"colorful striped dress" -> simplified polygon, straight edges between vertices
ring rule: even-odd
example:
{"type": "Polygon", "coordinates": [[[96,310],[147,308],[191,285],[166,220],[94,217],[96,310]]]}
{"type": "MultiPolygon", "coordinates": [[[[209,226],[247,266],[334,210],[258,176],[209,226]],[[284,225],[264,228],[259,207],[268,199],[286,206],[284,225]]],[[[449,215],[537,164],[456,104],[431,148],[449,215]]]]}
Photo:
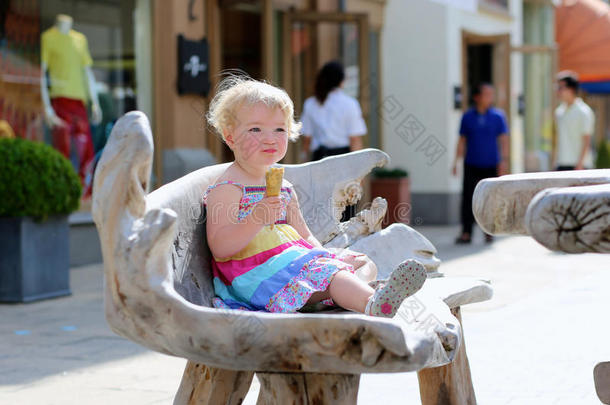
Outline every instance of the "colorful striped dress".
{"type": "MultiPolygon", "coordinates": [[[[213,305],[218,308],[241,309],[257,311],[282,312],[294,312],[303,307],[314,292],[327,290],[334,274],[340,270],[355,271],[352,266],[340,260],[332,253],[325,249],[315,248],[305,240],[300,235],[286,220],[286,208],[292,196],[292,190],[288,187],[282,187],[280,197],[285,204],[281,217],[273,226],[265,225],[241,251],[230,257],[221,259],[212,257],[213,282],[216,296],[213,300],[213,305]]],[[[207,203],[207,195],[213,188],[225,184],[231,184],[241,188],[243,193],[239,204],[238,221],[243,221],[252,211],[256,203],[264,197],[266,187],[244,185],[231,181],[223,181],[208,188],[204,195],[204,203],[207,203]]],[[[322,301],[327,304],[332,304],[332,299],[322,301]]]]}

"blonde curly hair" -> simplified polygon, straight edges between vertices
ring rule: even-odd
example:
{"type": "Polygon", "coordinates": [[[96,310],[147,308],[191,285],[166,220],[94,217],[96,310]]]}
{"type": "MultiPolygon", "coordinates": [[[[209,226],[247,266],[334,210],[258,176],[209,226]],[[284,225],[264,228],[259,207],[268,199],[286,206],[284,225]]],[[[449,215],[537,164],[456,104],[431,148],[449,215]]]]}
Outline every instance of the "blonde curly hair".
{"type": "Polygon", "coordinates": [[[262,81],[255,80],[245,75],[236,75],[232,74],[221,81],[218,86],[216,93],[210,104],[206,117],[208,124],[225,140],[225,131],[230,130],[236,126],[236,113],[241,106],[262,103],[270,108],[278,108],[283,112],[289,140],[296,141],[300,133],[301,123],[294,120],[294,105],[286,91],[262,81]]]}

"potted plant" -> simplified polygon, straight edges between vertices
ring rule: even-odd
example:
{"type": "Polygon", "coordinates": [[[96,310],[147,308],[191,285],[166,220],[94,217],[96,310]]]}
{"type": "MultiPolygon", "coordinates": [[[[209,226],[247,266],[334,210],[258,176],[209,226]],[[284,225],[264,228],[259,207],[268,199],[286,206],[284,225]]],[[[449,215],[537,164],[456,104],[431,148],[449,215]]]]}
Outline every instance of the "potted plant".
{"type": "Polygon", "coordinates": [[[48,145],[19,138],[0,138],[0,302],[24,302],[70,294],[69,281],[69,229],[67,215],[78,208],[81,192],[80,181],[70,162],[57,151],[48,145]]]}
{"type": "Polygon", "coordinates": [[[377,168],[372,171],[371,188],[371,194],[373,198],[379,196],[385,198],[388,203],[387,213],[384,219],[383,226],[396,222],[409,224],[411,217],[411,203],[410,186],[408,174],[406,170],[399,168],[390,169],[384,168],[377,168]]]}

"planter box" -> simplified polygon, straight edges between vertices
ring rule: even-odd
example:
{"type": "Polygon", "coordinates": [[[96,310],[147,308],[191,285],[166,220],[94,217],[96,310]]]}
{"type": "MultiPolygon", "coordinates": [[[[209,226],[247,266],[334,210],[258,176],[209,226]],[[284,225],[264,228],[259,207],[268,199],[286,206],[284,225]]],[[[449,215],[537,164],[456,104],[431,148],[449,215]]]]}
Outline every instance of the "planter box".
{"type": "Polygon", "coordinates": [[[28,217],[18,218],[0,218],[0,302],[26,302],[71,294],[69,286],[69,229],[67,216],[57,216],[39,224],[28,217]]]}
{"type": "Polygon", "coordinates": [[[408,177],[388,178],[377,178],[373,177],[371,180],[371,197],[374,198],[378,196],[385,198],[388,203],[387,213],[383,222],[384,227],[393,223],[401,223],[410,224],[411,216],[411,206],[410,183],[408,177]]]}

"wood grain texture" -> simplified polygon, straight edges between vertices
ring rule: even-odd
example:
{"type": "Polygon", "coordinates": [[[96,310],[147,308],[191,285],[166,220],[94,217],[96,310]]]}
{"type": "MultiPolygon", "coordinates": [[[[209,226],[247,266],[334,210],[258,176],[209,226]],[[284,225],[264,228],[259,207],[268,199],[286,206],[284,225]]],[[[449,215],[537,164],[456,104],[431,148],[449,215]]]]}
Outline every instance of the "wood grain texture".
{"type": "Polygon", "coordinates": [[[588,252],[605,253],[610,253],[610,183],[600,185],[550,189],[542,191],[536,195],[529,205],[524,222],[529,234],[543,245],[552,250],[570,253],[584,253],[588,252]]]}
{"type": "Polygon", "coordinates": [[[296,374],[280,373],[256,373],[260,383],[260,388],[257,405],[296,404],[313,405],[331,404],[336,405],[356,405],[360,375],[355,374],[320,374],[300,373],[296,374]]]}
{"type": "Polygon", "coordinates": [[[242,403],[248,392],[255,372],[247,371],[237,371],[220,369],[206,366],[206,365],[188,361],[182,378],[180,386],[174,400],[173,405],[205,405],[209,404],[228,405],[238,405],[242,403]]]}
{"type": "MultiPolygon", "coordinates": [[[[476,399],[472,382],[468,359],[466,353],[464,337],[462,335],[462,343],[454,360],[451,364],[439,367],[422,369],[418,372],[418,376],[421,400],[423,405],[476,405],[476,399]]],[[[461,323],[461,318],[460,307],[452,309],[452,312],[461,323]]]]}

